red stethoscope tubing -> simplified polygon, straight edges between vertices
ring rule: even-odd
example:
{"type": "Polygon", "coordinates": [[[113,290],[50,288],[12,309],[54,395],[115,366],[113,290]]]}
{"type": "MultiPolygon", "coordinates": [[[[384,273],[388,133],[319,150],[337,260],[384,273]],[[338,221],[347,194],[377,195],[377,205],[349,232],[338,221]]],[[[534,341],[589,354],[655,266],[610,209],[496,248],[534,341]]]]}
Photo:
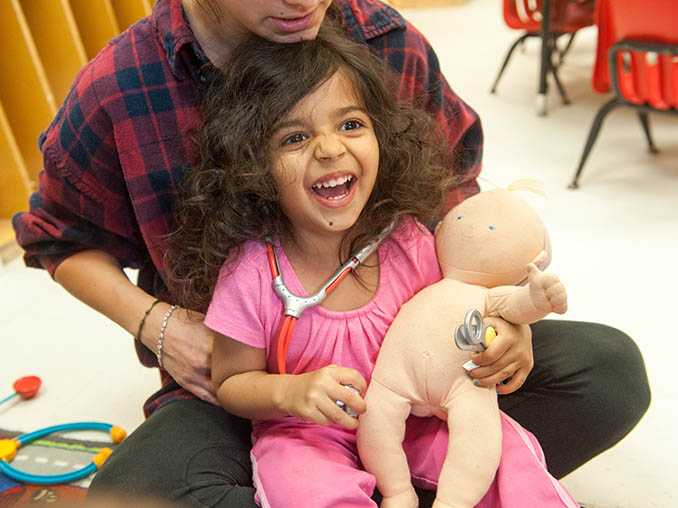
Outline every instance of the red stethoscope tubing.
{"type": "MultiPolygon", "coordinates": [[[[296,317],[289,315],[284,315],[283,321],[280,328],[277,339],[277,358],[278,370],[280,374],[286,374],[286,357],[290,342],[296,322],[296,317]]],[[[274,279],[280,275],[272,244],[266,243],[269,265],[272,277],[274,279]]]]}
{"type": "Polygon", "coordinates": [[[351,271],[355,269],[374,252],[383,240],[388,236],[395,226],[395,221],[388,225],[373,241],[358,251],[327,280],[324,287],[314,295],[307,297],[300,297],[291,293],[284,285],[273,246],[270,241],[266,241],[267,256],[274,286],[283,303],[284,317],[278,334],[276,356],[279,374],[286,374],[286,358],[294,328],[299,317],[306,307],[319,304],[324,298],[332,292],[351,271]],[[289,298],[294,298],[297,305],[289,305],[289,298]],[[299,300],[305,300],[302,305],[298,305],[299,300]]]}
{"type": "MultiPolygon", "coordinates": [[[[276,355],[279,374],[286,374],[286,359],[294,329],[298,318],[289,314],[285,313],[277,338],[277,346],[276,355]]],[[[280,274],[273,249],[271,244],[267,242],[267,254],[270,268],[273,279],[277,278],[280,274]]],[[[347,267],[344,271],[340,273],[332,283],[325,289],[325,295],[329,295],[347,275],[351,272],[351,268],[347,267]]]]}
{"type": "Polygon", "coordinates": [[[297,319],[296,317],[285,315],[278,337],[277,346],[277,357],[278,369],[280,374],[286,374],[286,357],[297,319]]]}

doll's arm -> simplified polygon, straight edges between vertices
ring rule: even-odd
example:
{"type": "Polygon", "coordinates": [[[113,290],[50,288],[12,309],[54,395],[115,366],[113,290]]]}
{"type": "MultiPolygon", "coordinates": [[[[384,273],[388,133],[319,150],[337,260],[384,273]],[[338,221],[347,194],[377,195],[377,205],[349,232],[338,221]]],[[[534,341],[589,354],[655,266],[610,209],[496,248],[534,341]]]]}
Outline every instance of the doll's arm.
{"type": "Polygon", "coordinates": [[[474,387],[469,379],[462,388],[463,392],[456,395],[445,404],[448,414],[449,441],[446,458],[439,478],[437,496],[433,508],[472,508],[480,501],[490,487],[499,464],[501,452],[501,426],[496,394],[494,388],[474,387]]]}
{"type": "Polygon", "coordinates": [[[486,296],[486,316],[498,316],[510,322],[517,324],[529,324],[541,319],[552,312],[563,314],[567,309],[567,294],[564,286],[556,275],[540,271],[534,264],[529,264],[528,269],[528,284],[524,286],[504,286],[488,289],[486,296]]]}
{"type": "Polygon", "coordinates": [[[418,499],[411,483],[410,471],[402,445],[405,433],[406,420],[411,410],[410,401],[373,379],[372,379],[365,398],[367,410],[360,418],[357,435],[357,442],[360,458],[366,470],[375,476],[378,488],[383,495],[382,508],[417,508],[418,499]]]}

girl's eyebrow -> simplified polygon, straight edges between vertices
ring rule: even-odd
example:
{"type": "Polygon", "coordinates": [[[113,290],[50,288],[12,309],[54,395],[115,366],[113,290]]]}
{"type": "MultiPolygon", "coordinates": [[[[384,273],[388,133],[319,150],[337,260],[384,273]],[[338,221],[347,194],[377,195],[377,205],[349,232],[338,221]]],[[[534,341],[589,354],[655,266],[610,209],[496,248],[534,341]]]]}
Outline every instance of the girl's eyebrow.
{"type": "Polygon", "coordinates": [[[356,111],[367,114],[364,108],[357,105],[349,105],[336,111],[335,114],[337,116],[343,116],[354,111],[356,111]]]}
{"type": "MultiPolygon", "coordinates": [[[[300,119],[294,118],[289,120],[283,121],[276,125],[275,130],[276,132],[287,128],[296,128],[305,126],[305,122],[300,119]]],[[[351,105],[344,107],[340,108],[334,112],[333,111],[333,116],[340,117],[352,112],[357,111],[366,114],[366,112],[364,108],[357,105],[351,105]]]]}

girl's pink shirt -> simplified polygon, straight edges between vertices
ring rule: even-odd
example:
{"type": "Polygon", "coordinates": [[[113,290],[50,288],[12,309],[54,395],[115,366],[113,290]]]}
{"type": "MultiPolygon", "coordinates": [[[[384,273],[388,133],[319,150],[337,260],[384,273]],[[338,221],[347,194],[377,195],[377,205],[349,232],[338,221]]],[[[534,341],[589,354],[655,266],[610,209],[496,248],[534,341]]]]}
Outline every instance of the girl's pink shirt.
{"type": "MultiPolygon", "coordinates": [[[[342,312],[333,311],[317,306],[306,309],[296,324],[287,357],[287,371],[296,374],[315,370],[331,364],[355,368],[368,382],[381,344],[401,305],[423,288],[441,279],[441,274],[435,252],[434,238],[426,228],[412,219],[405,219],[378,249],[379,265],[379,285],[371,301],[358,309],[342,312]]],[[[276,340],[283,316],[283,305],[274,291],[264,243],[251,241],[243,245],[237,261],[222,268],[205,319],[206,326],[221,334],[252,347],[266,349],[268,372],[277,373],[276,340]]],[[[307,295],[280,245],[274,245],[283,278],[288,288],[297,295],[307,295]]]]}

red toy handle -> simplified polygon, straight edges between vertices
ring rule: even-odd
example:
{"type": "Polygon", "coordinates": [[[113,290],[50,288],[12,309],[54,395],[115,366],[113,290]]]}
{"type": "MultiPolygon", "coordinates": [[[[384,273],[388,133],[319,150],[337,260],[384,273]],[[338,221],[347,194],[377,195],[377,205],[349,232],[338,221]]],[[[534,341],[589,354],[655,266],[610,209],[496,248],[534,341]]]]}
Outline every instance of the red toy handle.
{"type": "Polygon", "coordinates": [[[37,393],[41,386],[41,379],[36,376],[26,376],[19,379],[14,382],[13,387],[17,394],[24,400],[33,398],[37,393]]]}

